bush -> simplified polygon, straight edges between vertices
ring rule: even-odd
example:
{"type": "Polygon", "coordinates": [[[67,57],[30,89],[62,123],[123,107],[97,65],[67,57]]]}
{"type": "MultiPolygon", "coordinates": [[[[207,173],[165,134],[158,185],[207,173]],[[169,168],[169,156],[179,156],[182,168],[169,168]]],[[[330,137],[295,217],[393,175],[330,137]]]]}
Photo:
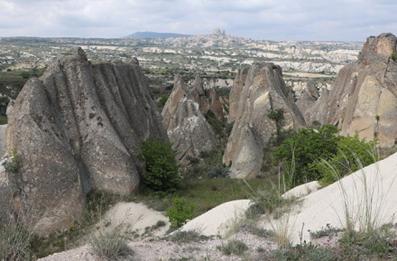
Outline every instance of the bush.
{"type": "Polygon", "coordinates": [[[172,201],[172,203],[171,207],[167,209],[167,215],[170,219],[171,225],[173,228],[177,228],[185,224],[185,222],[193,217],[194,207],[194,206],[184,199],[179,197],[175,197],[172,201]]]}
{"type": "Polygon", "coordinates": [[[156,191],[164,191],[175,190],[179,185],[181,181],[181,177],[178,171],[178,167],[175,158],[175,153],[172,149],[170,143],[156,140],[148,140],[143,143],[142,150],[142,154],[146,164],[146,172],[143,176],[143,182],[147,187],[156,191]]]}
{"type": "Polygon", "coordinates": [[[4,164],[4,167],[7,172],[16,174],[17,173],[18,173],[20,169],[22,164],[20,156],[15,152],[12,153],[12,154],[7,160],[4,164]]]}
{"type": "Polygon", "coordinates": [[[320,174],[317,169],[313,167],[313,163],[320,159],[328,159],[337,153],[338,131],[336,127],[331,125],[325,125],[317,129],[301,129],[294,133],[288,138],[283,141],[281,145],[276,148],[273,154],[274,158],[278,161],[282,161],[286,170],[289,174],[287,178],[287,186],[291,187],[310,181],[320,179],[320,174]]]}
{"type": "Polygon", "coordinates": [[[318,161],[313,165],[316,170],[320,173],[321,178],[321,182],[324,186],[332,183],[336,181],[343,176],[349,174],[375,162],[378,161],[378,157],[375,151],[375,142],[369,142],[362,140],[356,136],[354,137],[340,137],[337,144],[338,152],[330,158],[327,163],[323,161],[318,161]],[[336,168],[330,172],[329,166],[336,168]],[[335,170],[338,175],[335,175],[335,170]]]}
{"type": "Polygon", "coordinates": [[[128,247],[126,237],[122,233],[121,229],[117,228],[110,232],[98,232],[98,234],[92,237],[90,241],[90,244],[94,252],[98,257],[103,258],[107,260],[118,260],[124,257],[129,256],[133,254],[132,250],[128,247]]]}
{"type": "Polygon", "coordinates": [[[227,244],[216,247],[226,255],[236,255],[240,256],[240,255],[244,254],[244,252],[248,250],[248,249],[247,245],[243,242],[238,240],[230,240],[227,244]]]}
{"type": "Polygon", "coordinates": [[[395,51],[394,51],[391,57],[392,60],[396,62],[397,62],[397,52],[395,51]]]}
{"type": "Polygon", "coordinates": [[[15,261],[30,260],[31,256],[31,247],[30,245],[31,235],[21,224],[17,223],[18,224],[9,224],[0,226],[0,260],[11,260],[15,261]]]}
{"type": "Polygon", "coordinates": [[[357,137],[346,137],[338,135],[338,130],[335,126],[329,125],[325,125],[317,129],[300,129],[282,142],[273,152],[273,156],[276,161],[282,162],[286,171],[285,180],[286,178],[287,187],[291,187],[314,180],[321,180],[325,185],[336,181],[339,177],[334,175],[335,170],[330,171],[329,165],[336,166],[337,172],[341,174],[340,177],[349,174],[359,169],[377,161],[378,158],[374,152],[375,146],[375,142],[368,142],[357,137]]]}

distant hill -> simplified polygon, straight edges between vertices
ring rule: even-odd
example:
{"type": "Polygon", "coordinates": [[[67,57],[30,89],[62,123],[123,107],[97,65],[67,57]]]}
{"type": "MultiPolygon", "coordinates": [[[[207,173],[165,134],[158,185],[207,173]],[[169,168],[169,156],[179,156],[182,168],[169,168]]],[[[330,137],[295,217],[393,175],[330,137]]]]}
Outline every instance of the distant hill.
{"type": "Polygon", "coordinates": [[[190,36],[190,35],[185,34],[171,33],[150,32],[149,32],[136,32],[132,34],[127,36],[127,38],[144,39],[165,38],[174,38],[190,36]]]}

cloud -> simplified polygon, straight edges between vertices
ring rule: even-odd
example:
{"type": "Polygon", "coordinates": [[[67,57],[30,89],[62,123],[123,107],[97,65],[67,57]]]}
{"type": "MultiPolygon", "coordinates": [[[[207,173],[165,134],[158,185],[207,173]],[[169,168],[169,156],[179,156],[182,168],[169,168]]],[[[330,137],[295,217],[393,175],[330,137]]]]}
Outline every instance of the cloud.
{"type": "Polygon", "coordinates": [[[358,40],[362,41],[368,36],[390,31],[396,33],[396,26],[397,0],[337,0],[329,1],[307,0],[154,0],[0,0],[0,36],[28,35],[33,36],[67,36],[90,37],[121,37],[136,31],[148,31],[175,32],[197,34],[209,33],[215,28],[220,27],[225,28],[228,33],[259,39],[284,40],[358,40]]]}

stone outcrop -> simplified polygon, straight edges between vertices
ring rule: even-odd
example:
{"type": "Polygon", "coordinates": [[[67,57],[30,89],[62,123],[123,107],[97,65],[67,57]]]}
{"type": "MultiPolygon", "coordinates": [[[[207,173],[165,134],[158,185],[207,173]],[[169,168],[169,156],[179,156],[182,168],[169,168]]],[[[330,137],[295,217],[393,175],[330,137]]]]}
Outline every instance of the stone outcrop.
{"type": "Polygon", "coordinates": [[[282,72],[280,67],[273,64],[255,64],[248,69],[240,70],[236,78],[236,82],[230,95],[231,107],[235,108],[230,111],[232,120],[234,118],[234,126],[228,141],[223,160],[226,165],[231,165],[231,176],[239,178],[249,177],[259,174],[263,159],[263,150],[268,144],[269,139],[277,133],[277,127],[276,122],[268,117],[269,113],[272,111],[282,110],[284,119],[282,128],[293,128],[304,126],[305,122],[303,117],[295,103],[291,89],[287,88],[282,78],[282,72]]]}
{"type": "Polygon", "coordinates": [[[18,212],[23,214],[38,234],[43,235],[66,228],[81,216],[85,200],[85,193],[96,190],[127,195],[137,189],[144,164],[139,160],[140,148],[143,141],[149,138],[167,139],[165,131],[162,126],[159,114],[150,96],[146,79],[141,70],[137,61],[133,60],[130,64],[90,64],[83,50],[79,48],[73,54],[59,59],[50,65],[42,77],[30,79],[25,85],[8,113],[7,144],[8,153],[16,153],[21,163],[17,173],[7,173],[13,176],[13,202],[18,201],[18,212]]]}
{"type": "Polygon", "coordinates": [[[366,42],[356,63],[345,66],[339,73],[333,88],[329,95],[327,103],[327,122],[338,125],[341,129],[343,134],[348,135],[359,135],[359,137],[367,139],[373,139],[377,137],[381,146],[386,147],[393,146],[397,140],[397,62],[392,59],[392,55],[397,52],[397,38],[391,34],[382,34],[377,37],[369,37],[366,42]]]}
{"type": "MultiPolygon", "coordinates": [[[[183,164],[188,164],[190,159],[199,157],[202,152],[208,152],[214,149],[217,143],[214,132],[203,115],[200,109],[200,98],[199,93],[196,88],[190,91],[180,76],[176,76],[174,84],[174,88],[163,109],[162,113],[163,119],[163,123],[167,131],[168,136],[172,144],[174,149],[177,153],[177,160],[183,164]]],[[[204,98],[201,102],[201,106],[207,106],[208,103],[203,102],[204,98]]]]}
{"type": "Polygon", "coordinates": [[[224,119],[223,104],[215,88],[205,89],[204,86],[203,80],[197,75],[191,86],[187,90],[188,97],[199,104],[200,110],[204,116],[210,111],[213,113],[218,120],[223,121],[224,119]]]}

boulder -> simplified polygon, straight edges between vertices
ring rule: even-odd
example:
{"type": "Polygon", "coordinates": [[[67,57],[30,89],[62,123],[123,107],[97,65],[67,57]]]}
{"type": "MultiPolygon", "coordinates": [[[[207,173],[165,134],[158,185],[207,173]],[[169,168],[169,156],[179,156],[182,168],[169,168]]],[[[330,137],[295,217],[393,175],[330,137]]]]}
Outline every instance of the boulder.
{"type": "Polygon", "coordinates": [[[143,170],[143,163],[139,159],[141,143],[149,138],[168,140],[161,124],[160,117],[150,96],[146,79],[137,63],[125,64],[113,64],[109,63],[91,64],[87,59],[83,50],[79,48],[72,54],[58,59],[50,65],[41,78],[30,79],[23,88],[12,107],[8,112],[7,147],[8,153],[17,153],[21,165],[15,176],[17,191],[14,197],[19,200],[27,222],[31,223],[37,234],[44,235],[67,228],[80,217],[84,206],[85,193],[96,190],[126,195],[136,190],[139,184],[140,175],[143,170]]]}
{"type": "Polygon", "coordinates": [[[366,42],[356,63],[348,65],[341,69],[327,101],[327,122],[336,125],[341,128],[343,134],[348,135],[357,135],[362,138],[370,140],[377,138],[381,147],[392,147],[397,141],[397,62],[392,59],[393,53],[397,52],[397,38],[391,34],[382,34],[377,37],[369,37],[366,42]]]}
{"type": "Polygon", "coordinates": [[[177,153],[177,160],[184,165],[188,164],[191,159],[200,157],[200,154],[204,152],[209,152],[214,149],[217,143],[213,129],[208,123],[206,119],[201,112],[199,103],[192,99],[197,100],[199,96],[188,90],[185,84],[180,76],[177,76],[174,85],[174,89],[166,103],[162,112],[163,118],[163,123],[167,131],[168,136],[172,144],[174,149],[177,153]]]}
{"type": "Polygon", "coordinates": [[[236,82],[230,95],[231,107],[235,107],[231,112],[229,119],[234,119],[234,125],[231,134],[229,138],[223,158],[223,162],[227,165],[231,166],[231,176],[241,178],[256,176],[260,171],[263,160],[263,151],[268,145],[270,139],[283,129],[288,129],[300,127],[305,125],[305,121],[294,101],[293,94],[291,90],[285,84],[282,78],[282,72],[280,67],[273,64],[255,64],[247,70],[240,70],[236,78],[236,82]],[[278,124],[273,120],[269,118],[269,113],[273,111],[282,111],[284,119],[282,124],[278,124]],[[239,104],[235,104],[237,99],[239,104]]]}

